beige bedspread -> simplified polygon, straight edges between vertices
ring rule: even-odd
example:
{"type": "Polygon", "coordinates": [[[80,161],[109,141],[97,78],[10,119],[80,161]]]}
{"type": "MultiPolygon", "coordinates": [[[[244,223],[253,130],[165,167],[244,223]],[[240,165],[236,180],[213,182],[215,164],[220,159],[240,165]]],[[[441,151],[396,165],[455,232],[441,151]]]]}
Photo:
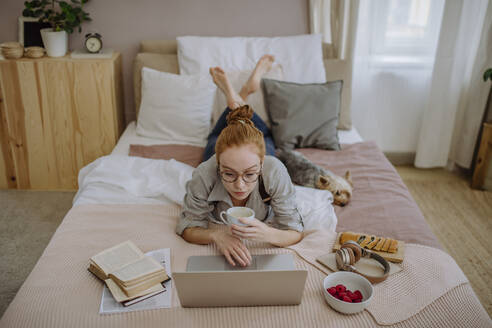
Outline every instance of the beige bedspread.
{"type": "MultiPolygon", "coordinates": [[[[189,327],[193,326],[208,327],[308,327],[316,326],[349,327],[377,327],[376,320],[386,320],[376,311],[372,313],[365,311],[356,315],[342,315],[332,310],[325,302],[322,295],[321,283],[325,274],[313,265],[297,257],[296,267],[308,269],[309,273],[301,305],[297,306],[284,306],[186,309],[179,307],[179,302],[173,290],[173,308],[108,315],[98,315],[103,284],[86,270],[89,257],[106,248],[128,239],[133,240],[143,251],[171,247],[171,261],[173,271],[184,270],[187,258],[191,255],[217,254],[215,247],[189,244],[173,233],[180,207],[157,205],[81,205],[70,210],[47,247],[37,264],[0,321],[0,327],[189,327]]],[[[451,289],[415,315],[392,326],[397,327],[439,327],[490,326],[491,321],[467,282],[451,289]]],[[[301,244],[293,248],[305,258],[312,256],[313,244],[320,245],[319,249],[328,248],[333,241],[333,234],[324,235],[308,236],[301,244]]],[[[252,243],[250,247],[253,254],[262,253],[289,252],[284,249],[270,247],[266,244],[252,243]]]]}

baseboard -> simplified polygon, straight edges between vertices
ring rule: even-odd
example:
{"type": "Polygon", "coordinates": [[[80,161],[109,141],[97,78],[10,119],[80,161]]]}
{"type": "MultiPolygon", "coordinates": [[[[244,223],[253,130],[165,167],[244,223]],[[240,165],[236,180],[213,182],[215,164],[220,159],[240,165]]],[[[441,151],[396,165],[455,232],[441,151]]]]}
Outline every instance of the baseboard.
{"type": "Polygon", "coordinates": [[[384,154],[393,165],[413,165],[414,163],[416,154],[413,152],[384,152],[384,154]]]}

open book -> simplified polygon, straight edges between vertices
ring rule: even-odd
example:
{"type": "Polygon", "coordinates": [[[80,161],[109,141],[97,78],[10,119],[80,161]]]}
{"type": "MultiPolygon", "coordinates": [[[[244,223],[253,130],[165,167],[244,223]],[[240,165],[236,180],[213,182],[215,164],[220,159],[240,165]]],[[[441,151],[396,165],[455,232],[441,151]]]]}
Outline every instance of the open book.
{"type": "Polygon", "coordinates": [[[161,283],[170,279],[167,275],[163,266],[151,257],[145,256],[141,250],[131,241],[127,241],[94,255],[90,260],[88,270],[104,281],[117,301],[122,302],[151,293],[155,293],[163,290],[161,283]]]}

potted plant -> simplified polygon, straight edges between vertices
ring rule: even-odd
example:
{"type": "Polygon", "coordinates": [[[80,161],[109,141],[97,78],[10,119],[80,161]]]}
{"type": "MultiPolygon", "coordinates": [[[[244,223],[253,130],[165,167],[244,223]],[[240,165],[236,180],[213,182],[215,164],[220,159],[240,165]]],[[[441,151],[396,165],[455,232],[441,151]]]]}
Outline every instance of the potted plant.
{"type": "Polygon", "coordinates": [[[42,40],[47,52],[48,56],[55,57],[63,56],[67,53],[68,47],[68,34],[72,34],[76,28],[81,33],[81,24],[85,21],[91,20],[88,13],[83,10],[83,6],[89,0],[72,0],[68,1],[54,0],[33,0],[24,2],[25,8],[22,16],[39,18],[39,22],[48,22],[52,28],[42,29],[41,32],[42,40]]]}
{"type": "MultiPolygon", "coordinates": [[[[492,85],[489,90],[489,94],[487,103],[484,115],[484,121],[487,123],[492,123],[492,85]]],[[[486,69],[483,75],[483,78],[485,82],[488,80],[492,81],[492,68],[487,68],[489,69],[486,69]]]]}
{"type": "Polygon", "coordinates": [[[484,81],[488,81],[486,80],[489,79],[492,81],[492,68],[488,68],[484,73],[483,77],[484,81]]]}

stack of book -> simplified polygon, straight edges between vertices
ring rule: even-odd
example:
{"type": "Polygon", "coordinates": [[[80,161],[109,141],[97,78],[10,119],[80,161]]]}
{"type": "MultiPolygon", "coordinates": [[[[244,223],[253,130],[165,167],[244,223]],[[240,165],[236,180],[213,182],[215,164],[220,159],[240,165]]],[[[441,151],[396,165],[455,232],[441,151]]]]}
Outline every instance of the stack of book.
{"type": "Polygon", "coordinates": [[[130,240],[105,250],[97,254],[90,259],[88,270],[105,282],[116,301],[121,303],[126,306],[141,300],[160,293],[165,290],[162,283],[170,280],[163,266],[151,257],[147,256],[130,240]]]}

